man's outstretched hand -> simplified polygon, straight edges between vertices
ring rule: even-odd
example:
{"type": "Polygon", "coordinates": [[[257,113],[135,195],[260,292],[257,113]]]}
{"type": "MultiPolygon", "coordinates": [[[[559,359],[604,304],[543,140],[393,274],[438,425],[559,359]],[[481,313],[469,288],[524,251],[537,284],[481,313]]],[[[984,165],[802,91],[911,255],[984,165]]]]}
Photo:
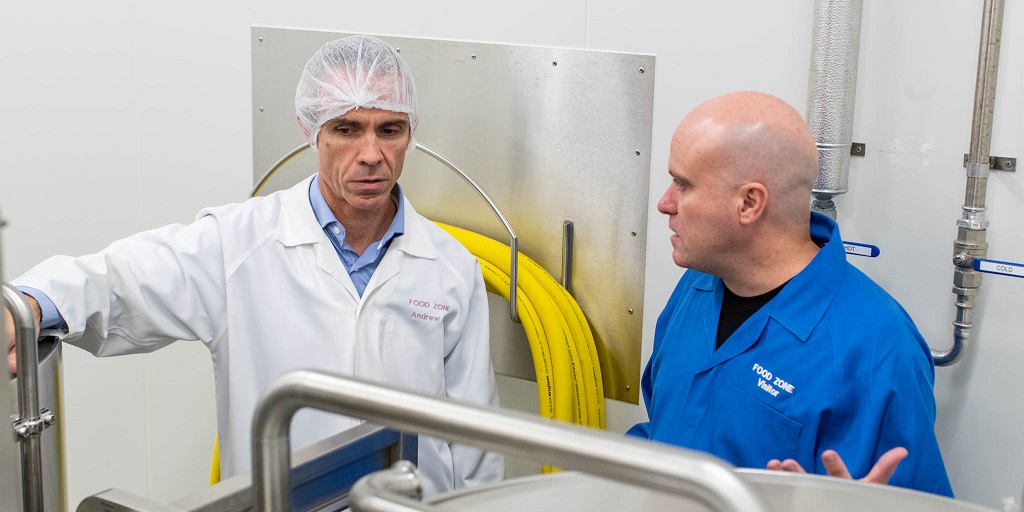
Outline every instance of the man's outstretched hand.
{"type": "MultiPolygon", "coordinates": [[[[861,482],[883,484],[887,484],[899,465],[908,456],[908,451],[901,446],[890,450],[882,455],[866,476],[860,479],[861,482]]],[[[824,466],[830,476],[839,478],[852,479],[847,467],[835,450],[826,450],[821,457],[824,466]]],[[[773,459],[767,465],[767,469],[789,472],[802,473],[807,473],[798,462],[792,459],[781,460],[773,459]]]]}

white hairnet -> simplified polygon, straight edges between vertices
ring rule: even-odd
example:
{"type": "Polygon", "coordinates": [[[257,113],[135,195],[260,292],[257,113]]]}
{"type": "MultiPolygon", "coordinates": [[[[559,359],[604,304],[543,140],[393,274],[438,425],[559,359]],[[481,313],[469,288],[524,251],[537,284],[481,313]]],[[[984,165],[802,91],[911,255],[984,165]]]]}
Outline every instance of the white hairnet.
{"type": "Polygon", "coordinates": [[[374,108],[408,114],[412,135],[417,123],[417,106],[415,88],[411,72],[396,50],[382,40],[371,36],[357,35],[325,43],[308,61],[298,82],[295,101],[297,119],[307,142],[315,151],[320,129],[327,122],[357,108],[374,108]]]}

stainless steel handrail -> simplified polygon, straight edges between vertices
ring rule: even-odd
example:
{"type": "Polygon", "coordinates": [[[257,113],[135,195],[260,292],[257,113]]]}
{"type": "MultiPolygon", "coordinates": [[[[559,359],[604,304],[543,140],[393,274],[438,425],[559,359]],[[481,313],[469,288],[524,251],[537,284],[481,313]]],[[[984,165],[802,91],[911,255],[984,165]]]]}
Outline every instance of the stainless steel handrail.
{"type": "Polygon", "coordinates": [[[397,429],[469,444],[585,472],[642,487],[694,499],[716,510],[749,511],[768,511],[766,504],[750,485],[741,480],[727,463],[709,455],[664,445],[656,445],[605,432],[539,418],[515,411],[500,411],[400,390],[365,381],[310,371],[300,371],[284,375],[272,383],[257,405],[252,428],[252,448],[254,503],[256,512],[287,510],[289,506],[290,420],[300,408],[309,407],[360,418],[397,429]]]}
{"type": "Polygon", "coordinates": [[[21,465],[23,493],[23,507],[25,511],[34,512],[43,510],[42,446],[40,436],[43,430],[54,422],[54,416],[47,410],[39,408],[38,362],[38,349],[34,315],[28,302],[20,291],[7,283],[3,283],[3,298],[12,314],[15,331],[16,362],[18,371],[17,384],[19,399],[19,415],[13,424],[16,439],[20,442],[21,465]]]}
{"type": "MultiPolygon", "coordinates": [[[[466,173],[459,168],[451,161],[436,151],[416,141],[414,148],[430,156],[450,169],[466,181],[483,199],[502,224],[510,238],[511,259],[510,266],[510,317],[515,323],[520,323],[517,310],[518,256],[518,238],[509,222],[502,212],[486,192],[466,173]]],[[[309,143],[305,143],[292,150],[273,165],[258,181],[251,192],[249,197],[255,197],[275,173],[297,155],[310,148],[309,143]]]]}

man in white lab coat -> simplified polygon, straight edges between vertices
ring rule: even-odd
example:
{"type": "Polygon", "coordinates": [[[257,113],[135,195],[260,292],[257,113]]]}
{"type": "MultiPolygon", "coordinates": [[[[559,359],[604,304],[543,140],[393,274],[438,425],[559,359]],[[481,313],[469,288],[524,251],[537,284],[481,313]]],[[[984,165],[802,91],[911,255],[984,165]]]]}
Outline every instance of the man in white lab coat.
{"type": "MultiPolygon", "coordinates": [[[[250,470],[251,419],[258,399],[273,379],[295,369],[317,369],[375,380],[421,392],[484,404],[498,404],[489,353],[488,306],[479,263],[463,246],[412,208],[397,183],[417,124],[415,89],[411,74],[397,52],[378,38],[354,36],[325,44],[307,63],[296,91],[296,114],[306,139],[318,152],[319,172],[290,189],[242,203],[202,210],[193,224],[166,226],[118,241],[99,253],[76,258],[59,256],[48,259],[14,281],[29,297],[44,332],[54,332],[66,341],[101,356],[153,351],[177,340],[200,340],[210,349],[215,371],[222,474],[226,477],[250,470]]],[[[503,478],[504,464],[501,455],[430,438],[420,438],[418,456],[427,494],[503,478]]],[[[292,428],[293,447],[304,446],[357,424],[358,420],[304,409],[296,415],[292,428]]]]}

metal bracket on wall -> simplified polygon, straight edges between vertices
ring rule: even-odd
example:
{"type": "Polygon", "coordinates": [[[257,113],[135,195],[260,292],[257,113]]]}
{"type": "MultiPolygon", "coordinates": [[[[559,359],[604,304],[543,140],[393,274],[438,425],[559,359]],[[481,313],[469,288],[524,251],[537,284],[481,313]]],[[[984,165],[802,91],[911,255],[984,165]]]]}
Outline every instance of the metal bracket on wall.
{"type": "MultiPolygon", "coordinates": [[[[994,156],[990,156],[990,170],[994,170],[1014,172],[1016,169],[1016,158],[994,156]]],[[[963,166],[967,167],[970,158],[970,154],[964,154],[963,166]]]]}
{"type": "Polygon", "coordinates": [[[866,152],[866,143],[857,143],[855,142],[851,144],[851,148],[850,155],[853,156],[865,156],[866,152]]]}
{"type": "Polygon", "coordinates": [[[573,252],[574,234],[574,223],[570,220],[564,220],[563,225],[562,279],[560,284],[568,291],[571,296],[572,293],[573,252]]]}

